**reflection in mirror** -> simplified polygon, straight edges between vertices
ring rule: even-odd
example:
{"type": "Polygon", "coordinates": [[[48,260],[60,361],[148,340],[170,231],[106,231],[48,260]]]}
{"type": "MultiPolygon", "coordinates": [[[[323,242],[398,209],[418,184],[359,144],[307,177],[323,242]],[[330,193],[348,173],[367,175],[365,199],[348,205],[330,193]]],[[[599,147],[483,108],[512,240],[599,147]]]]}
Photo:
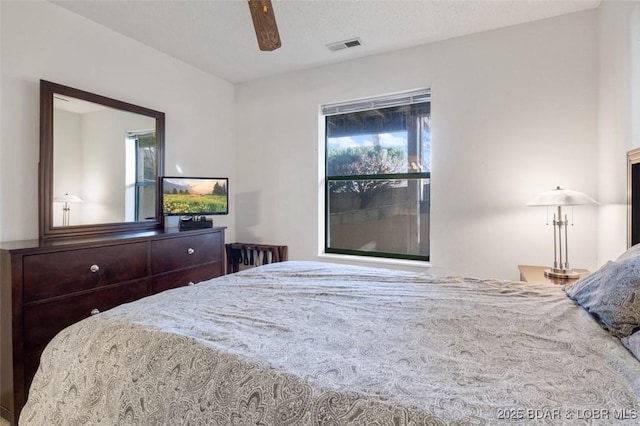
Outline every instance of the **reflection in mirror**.
{"type": "Polygon", "coordinates": [[[161,228],[163,224],[157,180],[163,168],[164,118],[163,113],[46,81],[41,81],[40,234],[40,238],[62,237],[161,228]]]}
{"type": "Polygon", "coordinates": [[[53,202],[53,227],[65,226],[136,221],[155,219],[156,175],[156,152],[155,118],[107,107],[56,93],[54,97],[53,202]]]}

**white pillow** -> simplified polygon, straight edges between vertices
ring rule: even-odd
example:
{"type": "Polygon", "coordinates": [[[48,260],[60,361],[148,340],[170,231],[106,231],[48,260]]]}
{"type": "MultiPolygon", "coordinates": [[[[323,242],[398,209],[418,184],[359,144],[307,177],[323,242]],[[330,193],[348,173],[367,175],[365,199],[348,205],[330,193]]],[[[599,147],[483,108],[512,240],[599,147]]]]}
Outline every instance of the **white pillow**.
{"type": "Polygon", "coordinates": [[[640,329],[640,250],[636,249],[638,255],[621,256],[618,260],[608,262],[595,272],[580,279],[572,286],[566,286],[564,290],[566,294],[593,315],[610,331],[619,338],[631,335],[636,329],[640,329]]]}

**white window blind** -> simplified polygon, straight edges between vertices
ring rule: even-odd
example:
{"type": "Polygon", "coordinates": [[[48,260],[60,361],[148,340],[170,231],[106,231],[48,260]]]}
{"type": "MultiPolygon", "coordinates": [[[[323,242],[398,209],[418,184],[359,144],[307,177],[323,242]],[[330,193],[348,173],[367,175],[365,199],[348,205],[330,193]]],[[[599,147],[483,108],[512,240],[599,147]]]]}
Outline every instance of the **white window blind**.
{"type": "Polygon", "coordinates": [[[351,101],[327,104],[321,106],[321,111],[324,116],[347,113],[394,106],[421,103],[430,101],[431,89],[420,89],[418,90],[408,91],[385,96],[362,99],[351,101]]]}

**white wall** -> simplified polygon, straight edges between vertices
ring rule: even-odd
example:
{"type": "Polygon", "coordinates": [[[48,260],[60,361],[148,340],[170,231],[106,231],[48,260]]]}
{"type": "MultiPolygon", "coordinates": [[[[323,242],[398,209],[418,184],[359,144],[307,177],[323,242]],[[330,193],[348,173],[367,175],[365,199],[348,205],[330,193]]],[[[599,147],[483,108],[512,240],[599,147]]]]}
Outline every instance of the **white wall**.
{"type": "MultiPolygon", "coordinates": [[[[37,238],[39,131],[39,80],[44,79],[157,110],[166,112],[166,141],[165,174],[196,176],[202,175],[229,176],[233,183],[235,176],[235,145],[234,85],[205,73],[63,9],[49,2],[2,2],[0,6],[1,79],[0,124],[0,241],[37,238]]],[[[233,241],[234,215],[215,218],[216,224],[229,226],[228,239],[233,241]]]]}
{"type": "Polygon", "coordinates": [[[319,104],[424,87],[432,87],[434,140],[433,157],[432,272],[517,279],[517,263],[548,264],[552,256],[551,227],[546,227],[544,210],[523,207],[529,197],[558,185],[582,191],[600,200],[602,206],[576,208],[576,224],[570,231],[572,266],[594,269],[624,249],[626,230],[623,209],[626,189],[624,155],[627,150],[640,145],[639,82],[640,20],[637,2],[604,2],[599,9],[464,37],[344,63],[255,81],[236,87],[47,2],[4,2],[0,2],[0,239],[4,241],[37,237],[38,80],[46,79],[166,112],[167,116],[166,174],[230,176],[231,215],[215,220],[229,227],[227,239],[289,244],[292,259],[315,259],[321,243],[319,221],[318,108],[319,104]]]}
{"type": "Polygon", "coordinates": [[[600,203],[598,222],[598,263],[601,264],[619,255],[627,247],[627,212],[626,208],[627,196],[626,152],[640,146],[640,1],[604,1],[599,8],[598,20],[599,36],[599,62],[598,99],[599,103],[598,154],[598,195],[600,203]]]}
{"type": "MultiPolygon", "coordinates": [[[[237,134],[236,235],[240,239],[289,245],[291,259],[316,259],[320,245],[319,194],[319,130],[318,107],[322,104],[424,87],[432,87],[432,174],[431,272],[518,279],[517,264],[549,264],[552,259],[552,228],[545,226],[545,209],[524,207],[531,197],[559,185],[597,196],[598,185],[597,170],[598,124],[597,95],[597,12],[593,10],[328,66],[269,78],[238,85],[236,101],[238,124],[237,134]]],[[[597,207],[576,208],[576,224],[570,231],[572,266],[594,269],[597,262],[597,207]]]]}
{"type": "MultiPolygon", "coordinates": [[[[78,196],[82,199],[82,179],[77,178],[83,174],[82,147],[82,119],[81,115],[71,112],[58,109],[55,113],[55,124],[54,128],[55,152],[53,158],[56,174],[53,184],[53,190],[54,198],[69,194],[78,196]]],[[[63,222],[63,203],[56,203],[52,211],[53,217],[52,222],[54,226],[61,226],[63,222]]],[[[73,217],[69,216],[71,225],[80,225],[81,209],[80,204],[73,204],[73,217]]]]}

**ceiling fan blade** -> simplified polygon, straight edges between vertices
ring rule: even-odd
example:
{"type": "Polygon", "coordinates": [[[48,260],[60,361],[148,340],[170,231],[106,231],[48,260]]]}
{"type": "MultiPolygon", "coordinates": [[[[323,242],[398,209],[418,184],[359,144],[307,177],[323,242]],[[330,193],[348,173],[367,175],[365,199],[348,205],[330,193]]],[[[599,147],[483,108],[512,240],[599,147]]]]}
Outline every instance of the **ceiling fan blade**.
{"type": "Polygon", "coordinates": [[[250,10],[260,50],[265,51],[272,51],[282,46],[271,2],[271,0],[248,0],[250,10]]]}

